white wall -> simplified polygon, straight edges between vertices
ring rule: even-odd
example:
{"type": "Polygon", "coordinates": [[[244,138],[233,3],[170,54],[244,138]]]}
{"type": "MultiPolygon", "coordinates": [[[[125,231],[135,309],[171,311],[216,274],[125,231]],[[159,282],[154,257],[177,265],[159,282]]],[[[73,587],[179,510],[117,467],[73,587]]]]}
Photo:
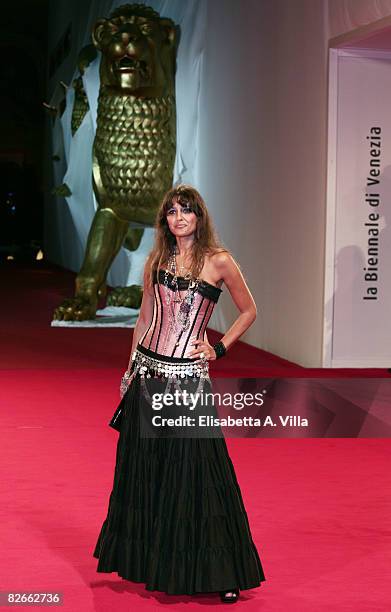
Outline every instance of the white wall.
{"type": "MultiPolygon", "coordinates": [[[[243,338],[250,343],[305,365],[319,366],[321,357],[324,241],[326,138],[326,22],[323,2],[319,0],[274,1],[270,2],[219,0],[209,4],[208,24],[213,36],[208,37],[207,57],[203,87],[203,109],[200,143],[203,154],[199,178],[223,239],[237,257],[259,308],[259,318],[243,338]],[[244,27],[245,35],[239,34],[244,27]]],[[[237,311],[226,294],[223,298],[223,320],[219,321],[219,329],[225,330],[237,311]]]]}

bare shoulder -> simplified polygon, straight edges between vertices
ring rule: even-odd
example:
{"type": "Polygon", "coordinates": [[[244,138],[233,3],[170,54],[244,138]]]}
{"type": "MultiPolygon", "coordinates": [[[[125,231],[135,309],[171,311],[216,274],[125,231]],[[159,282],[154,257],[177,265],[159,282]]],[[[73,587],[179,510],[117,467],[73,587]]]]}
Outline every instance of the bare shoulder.
{"type": "Polygon", "coordinates": [[[216,276],[226,285],[237,308],[242,312],[251,312],[256,318],[256,304],[244,277],[241,268],[232,255],[227,251],[221,251],[214,254],[211,259],[216,276]]]}
{"type": "Polygon", "coordinates": [[[217,275],[223,280],[239,271],[239,267],[232,255],[226,250],[217,252],[210,257],[210,261],[217,275]]]}

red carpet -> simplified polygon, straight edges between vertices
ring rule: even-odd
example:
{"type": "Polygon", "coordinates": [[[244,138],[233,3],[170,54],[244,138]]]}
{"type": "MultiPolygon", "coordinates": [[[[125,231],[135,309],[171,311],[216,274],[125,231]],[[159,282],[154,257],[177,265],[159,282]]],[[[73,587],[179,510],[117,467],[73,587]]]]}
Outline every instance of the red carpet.
{"type": "MultiPolygon", "coordinates": [[[[49,327],[53,309],[72,290],[74,274],[43,264],[25,269],[12,263],[0,269],[2,290],[0,331],[1,337],[0,403],[1,409],[1,548],[0,591],[62,592],[64,597],[63,611],[158,610],[171,607],[181,610],[206,609],[222,605],[214,595],[168,597],[158,592],[147,592],[142,585],[121,580],[116,574],[98,574],[92,553],[102,521],[105,517],[113,476],[117,433],[106,425],[118,402],[119,380],[130,353],[131,333],[126,329],[70,329],[49,327]]],[[[244,592],[235,609],[286,612],[373,611],[391,609],[389,578],[391,563],[391,496],[389,470],[391,441],[387,439],[227,439],[227,443],[243,494],[253,534],[267,578],[260,588],[244,592]]],[[[251,360],[259,375],[298,372],[295,365],[242,345],[235,346],[218,375],[231,372],[251,360]]],[[[212,340],[219,335],[207,332],[212,340]]]]}

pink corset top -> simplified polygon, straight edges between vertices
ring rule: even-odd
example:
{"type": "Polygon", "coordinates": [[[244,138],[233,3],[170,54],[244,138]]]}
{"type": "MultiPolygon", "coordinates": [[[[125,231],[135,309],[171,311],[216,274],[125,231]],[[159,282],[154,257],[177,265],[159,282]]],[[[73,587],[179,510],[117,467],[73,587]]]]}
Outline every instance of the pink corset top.
{"type": "MultiPolygon", "coordinates": [[[[139,343],[142,346],[163,355],[179,358],[186,358],[190,352],[196,348],[192,343],[196,339],[204,339],[204,334],[214,308],[223,290],[203,280],[200,281],[194,296],[193,307],[190,313],[190,323],[188,329],[179,331],[179,327],[176,335],[170,330],[169,319],[169,306],[166,302],[167,292],[172,292],[173,299],[176,285],[172,284],[173,274],[168,273],[168,288],[164,284],[165,271],[161,269],[158,282],[156,270],[154,274],[154,308],[151,322],[139,343]]],[[[182,298],[185,296],[190,280],[178,276],[178,289],[182,298]]],[[[171,301],[171,305],[176,318],[181,303],[171,301]]]]}

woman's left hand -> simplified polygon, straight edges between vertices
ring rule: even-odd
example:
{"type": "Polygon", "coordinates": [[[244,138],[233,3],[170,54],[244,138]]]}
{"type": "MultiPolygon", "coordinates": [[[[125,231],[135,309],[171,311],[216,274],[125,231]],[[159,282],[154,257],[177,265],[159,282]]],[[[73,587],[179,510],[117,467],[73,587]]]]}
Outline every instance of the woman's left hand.
{"type": "Polygon", "coordinates": [[[193,358],[193,357],[202,359],[203,358],[207,360],[216,360],[216,355],[215,351],[211,345],[207,342],[200,339],[197,339],[192,342],[193,345],[197,345],[196,348],[191,351],[188,356],[193,358]]]}

